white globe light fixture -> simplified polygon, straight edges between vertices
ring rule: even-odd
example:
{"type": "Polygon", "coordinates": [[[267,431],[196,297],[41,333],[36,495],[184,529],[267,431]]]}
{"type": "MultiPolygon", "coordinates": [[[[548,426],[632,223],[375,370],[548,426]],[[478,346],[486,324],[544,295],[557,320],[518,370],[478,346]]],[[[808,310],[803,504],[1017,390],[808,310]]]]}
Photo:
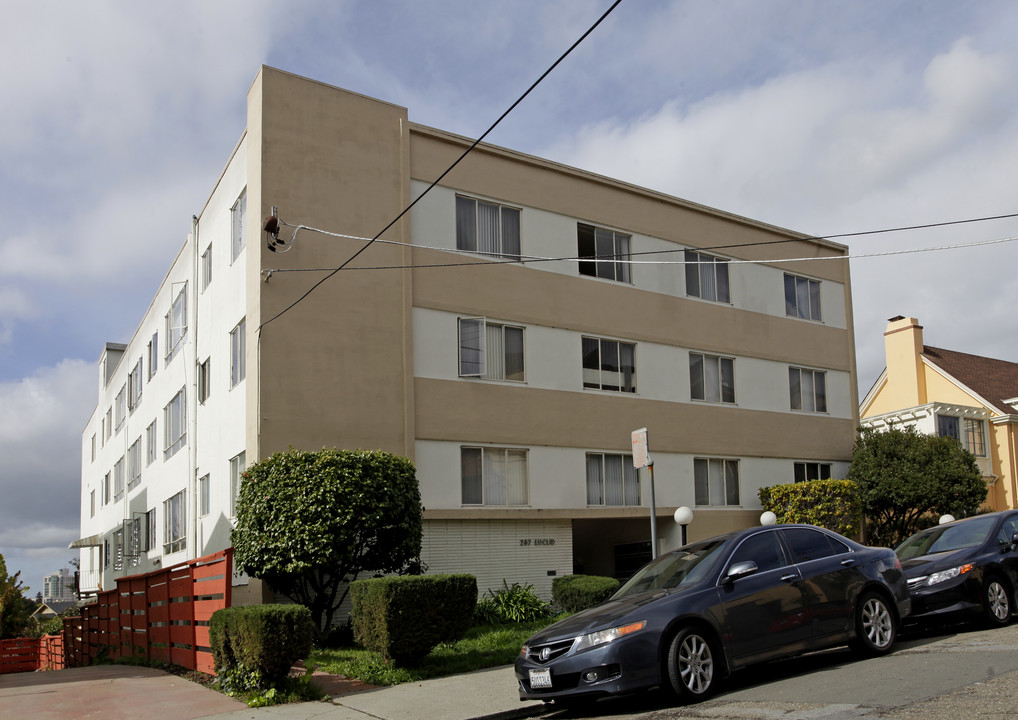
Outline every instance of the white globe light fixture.
{"type": "Polygon", "coordinates": [[[760,515],[760,524],[765,526],[772,525],[776,524],[777,518],[775,514],[771,511],[766,511],[760,515]]]}
{"type": "Polygon", "coordinates": [[[940,525],[946,524],[955,521],[955,517],[949,514],[945,514],[940,517],[939,522],[940,525]]]}
{"type": "Polygon", "coordinates": [[[689,507],[683,506],[676,509],[673,516],[675,521],[681,528],[681,545],[686,546],[686,526],[693,520],[693,512],[689,507]]]}

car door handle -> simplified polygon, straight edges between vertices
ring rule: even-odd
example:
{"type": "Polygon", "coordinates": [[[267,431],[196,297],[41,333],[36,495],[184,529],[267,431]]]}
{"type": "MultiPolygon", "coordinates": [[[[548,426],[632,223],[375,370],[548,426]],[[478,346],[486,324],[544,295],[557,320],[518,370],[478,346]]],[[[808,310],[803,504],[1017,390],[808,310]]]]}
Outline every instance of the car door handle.
{"type": "Polygon", "coordinates": [[[854,564],[854,559],[846,559],[839,563],[843,566],[850,566],[854,564]]]}
{"type": "Polygon", "coordinates": [[[783,576],[779,579],[784,582],[792,582],[798,580],[799,576],[795,574],[790,574],[783,576]]]}

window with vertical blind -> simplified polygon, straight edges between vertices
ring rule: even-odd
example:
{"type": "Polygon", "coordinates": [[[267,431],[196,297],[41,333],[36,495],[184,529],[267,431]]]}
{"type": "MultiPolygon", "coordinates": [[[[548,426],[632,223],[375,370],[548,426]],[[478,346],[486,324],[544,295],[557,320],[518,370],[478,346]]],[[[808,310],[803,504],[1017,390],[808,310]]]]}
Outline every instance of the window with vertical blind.
{"type": "Polygon", "coordinates": [[[715,302],[730,303],[729,260],[690,250],[684,252],[685,266],[686,292],[688,296],[695,297],[715,302]]]}
{"type": "Polygon", "coordinates": [[[186,546],[186,491],[181,491],[163,502],[164,533],[163,550],[165,554],[184,550],[186,546]]]}
{"type": "Polygon", "coordinates": [[[519,258],[521,253],[520,232],[520,209],[462,196],[456,196],[456,219],[457,249],[508,258],[519,258]]]}
{"type": "Polygon", "coordinates": [[[811,370],[805,368],[789,367],[790,406],[792,410],[823,413],[827,413],[826,392],[826,373],[822,371],[811,370]]]}
{"type": "Polygon", "coordinates": [[[714,458],[694,458],[694,489],[696,505],[709,506],[740,506],[739,462],[737,460],[714,458]]]}
{"type": "Polygon", "coordinates": [[[786,315],[792,317],[821,321],[820,281],[785,273],[784,278],[784,287],[786,315]]]}
{"type": "Polygon", "coordinates": [[[587,505],[598,506],[640,506],[640,488],[638,471],[634,468],[632,455],[600,453],[586,453],[586,485],[587,505]]]}
{"type": "Polygon", "coordinates": [[[459,346],[459,376],[464,377],[478,377],[482,379],[524,381],[524,328],[491,322],[483,318],[460,318],[458,322],[459,346]]]}
{"type": "Polygon", "coordinates": [[[735,403],[734,359],[690,352],[689,358],[691,399],[712,402],[735,403]]]}
{"type": "Polygon", "coordinates": [[[528,484],[528,450],[518,448],[469,447],[461,447],[461,497],[463,505],[520,506],[527,505],[529,501],[528,484]]]}

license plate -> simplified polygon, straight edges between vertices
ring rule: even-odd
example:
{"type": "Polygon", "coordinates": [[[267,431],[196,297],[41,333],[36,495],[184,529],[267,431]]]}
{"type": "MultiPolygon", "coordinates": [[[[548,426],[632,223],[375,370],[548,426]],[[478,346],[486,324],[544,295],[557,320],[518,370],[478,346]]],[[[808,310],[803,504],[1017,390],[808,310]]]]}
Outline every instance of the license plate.
{"type": "Polygon", "coordinates": [[[529,676],[531,688],[552,688],[552,683],[550,669],[546,668],[542,669],[529,669],[529,676]]]}

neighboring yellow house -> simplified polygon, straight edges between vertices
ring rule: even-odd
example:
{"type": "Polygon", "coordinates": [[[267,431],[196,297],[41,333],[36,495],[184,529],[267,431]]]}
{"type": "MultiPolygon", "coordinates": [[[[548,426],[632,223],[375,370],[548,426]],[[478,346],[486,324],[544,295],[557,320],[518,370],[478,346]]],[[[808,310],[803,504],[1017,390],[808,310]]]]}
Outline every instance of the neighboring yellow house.
{"type": "Polygon", "coordinates": [[[1018,363],[1010,362],[926,346],[923,341],[923,329],[916,318],[890,318],[885,335],[886,367],[860,405],[861,426],[882,429],[892,425],[910,425],[924,433],[955,437],[974,455],[988,487],[986,505],[995,511],[1018,507],[1018,363]]]}

